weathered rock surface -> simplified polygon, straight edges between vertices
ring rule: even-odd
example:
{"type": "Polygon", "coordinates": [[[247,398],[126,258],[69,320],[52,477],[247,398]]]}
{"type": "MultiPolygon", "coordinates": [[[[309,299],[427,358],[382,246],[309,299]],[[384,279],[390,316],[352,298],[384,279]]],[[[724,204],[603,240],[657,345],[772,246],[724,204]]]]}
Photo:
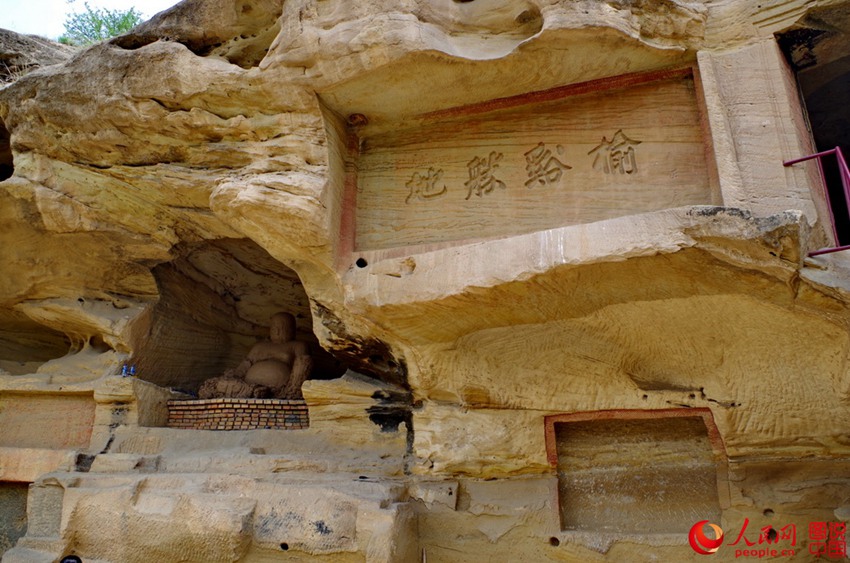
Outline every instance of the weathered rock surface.
{"type": "Polygon", "coordinates": [[[0,84],[13,81],[27,72],[39,67],[57,64],[67,61],[75,51],[74,47],[62,44],[34,35],[23,35],[4,29],[0,29],[0,84]]]}
{"type": "Polygon", "coordinates": [[[835,521],[850,502],[847,472],[850,389],[850,260],[841,253],[807,258],[809,251],[838,243],[815,164],[784,167],[783,161],[815,152],[792,66],[813,59],[813,91],[824,93],[846,39],[847,2],[576,2],[532,0],[346,1],[187,0],[123,36],[79,52],[65,64],[33,71],[0,91],[0,132],[10,132],[10,176],[0,183],[0,392],[0,419],[16,423],[0,445],[0,479],[32,483],[28,533],[2,561],[51,561],[72,550],[88,560],[271,561],[282,555],[338,561],[485,560],[684,560],[694,555],[682,530],[681,494],[665,505],[665,493],[690,459],[708,467],[695,490],[729,535],[749,519],[753,527],[798,525],[797,561],[810,555],[802,537],[809,521],[835,521]],[[278,310],[290,312],[316,360],[315,378],[303,385],[312,427],[303,431],[204,432],[163,428],[163,401],[235,366],[278,310]],[[659,503],[640,507],[660,528],[647,532],[563,510],[565,483],[590,482],[574,471],[593,471],[608,497],[626,503],[620,460],[659,491],[659,503]],[[631,460],[605,418],[666,420],[671,410],[693,414],[702,435],[633,427],[654,454],[631,460]],[[74,433],[35,438],[52,412],[72,403],[74,433]],[[114,378],[123,362],[138,366],[138,380],[114,378]],[[560,415],[591,413],[580,432],[560,415]],[[784,54],[774,34],[794,39],[784,54]],[[562,460],[581,455],[580,470],[562,460]]]}
{"type": "MultiPolygon", "coordinates": [[[[32,35],[25,36],[0,28],[0,87],[12,82],[27,73],[42,66],[49,66],[67,61],[74,52],[74,48],[51,41],[44,38],[32,35]]],[[[4,180],[12,175],[13,163],[9,132],[0,121],[0,180],[4,180]]]]}

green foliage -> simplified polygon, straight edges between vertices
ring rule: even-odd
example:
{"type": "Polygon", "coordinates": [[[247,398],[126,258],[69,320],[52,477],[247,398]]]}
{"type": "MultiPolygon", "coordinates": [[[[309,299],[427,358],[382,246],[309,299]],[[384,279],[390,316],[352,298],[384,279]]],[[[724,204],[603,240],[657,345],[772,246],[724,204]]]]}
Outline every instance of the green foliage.
{"type": "Polygon", "coordinates": [[[85,11],[71,14],[65,20],[65,34],[59,38],[59,42],[64,44],[81,46],[88,45],[125,33],[143,21],[142,14],[134,8],[127,10],[113,10],[102,8],[93,8],[85,1],[85,11]]]}

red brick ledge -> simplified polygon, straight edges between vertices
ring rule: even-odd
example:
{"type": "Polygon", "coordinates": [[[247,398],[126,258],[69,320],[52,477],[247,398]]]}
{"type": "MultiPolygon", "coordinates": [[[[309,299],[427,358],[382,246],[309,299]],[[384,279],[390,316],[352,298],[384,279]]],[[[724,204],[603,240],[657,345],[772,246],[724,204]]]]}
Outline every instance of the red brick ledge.
{"type": "Polygon", "coordinates": [[[262,399],[218,398],[219,399],[173,400],[167,402],[169,414],[167,426],[172,428],[206,430],[304,429],[309,427],[309,414],[305,400],[262,399]]]}

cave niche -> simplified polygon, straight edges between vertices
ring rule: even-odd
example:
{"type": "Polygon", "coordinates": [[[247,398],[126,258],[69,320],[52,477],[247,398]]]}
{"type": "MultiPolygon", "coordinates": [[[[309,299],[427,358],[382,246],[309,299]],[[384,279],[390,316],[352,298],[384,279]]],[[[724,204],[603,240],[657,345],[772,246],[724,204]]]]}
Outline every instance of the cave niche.
{"type": "Polygon", "coordinates": [[[550,463],[556,468],[558,479],[558,500],[561,530],[620,535],[669,534],[686,534],[699,519],[720,520],[723,506],[728,504],[728,494],[723,492],[726,468],[725,451],[710,410],[703,408],[678,409],[599,411],[546,416],[547,448],[550,463]]]}
{"type": "Polygon", "coordinates": [[[2,120],[0,120],[0,182],[12,176],[13,172],[13,157],[11,147],[10,133],[6,128],[2,120]]]}
{"type": "Polygon", "coordinates": [[[328,379],[340,376],[346,369],[320,347],[313,331],[308,297],[296,272],[273,258],[262,248],[249,239],[219,239],[178,248],[177,258],[153,268],[161,299],[151,310],[147,333],[137,337],[131,362],[136,367],[137,377],[164,387],[195,393],[203,381],[239,364],[254,343],[268,337],[269,318],[276,312],[288,312],[296,318],[297,339],[308,343],[315,362],[311,379],[328,379]]]}
{"type": "Polygon", "coordinates": [[[71,349],[71,341],[66,335],[34,321],[22,313],[7,309],[0,309],[0,374],[21,375],[35,373],[40,366],[53,359],[59,358],[69,353],[71,349]]]}
{"type": "MultiPolygon", "coordinates": [[[[805,111],[809,129],[817,151],[825,151],[840,147],[846,159],[850,157],[850,106],[846,102],[846,93],[850,85],[850,9],[846,5],[812,10],[798,24],[776,35],[777,41],[796,77],[800,96],[805,111]]],[[[837,245],[850,245],[850,216],[835,157],[829,156],[822,159],[823,170],[829,200],[832,210],[837,245]]]]}

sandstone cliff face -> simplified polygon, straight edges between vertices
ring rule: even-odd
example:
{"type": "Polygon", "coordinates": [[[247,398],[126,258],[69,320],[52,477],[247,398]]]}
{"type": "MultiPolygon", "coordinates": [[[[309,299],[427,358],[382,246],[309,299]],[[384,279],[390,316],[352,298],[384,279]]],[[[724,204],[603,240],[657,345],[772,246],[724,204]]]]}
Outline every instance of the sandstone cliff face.
{"type": "MultiPolygon", "coordinates": [[[[503,553],[534,559],[690,557],[687,529],[705,514],[731,529],[747,518],[764,526],[842,519],[850,500],[846,476],[848,395],[848,263],[841,253],[807,259],[808,251],[848,242],[835,233],[815,165],[784,167],[781,162],[815,152],[793,72],[807,59],[818,69],[815,91],[840,74],[834,53],[846,46],[846,2],[571,2],[535,0],[345,1],[187,0],[120,37],[79,52],[63,65],[33,71],[0,90],[0,134],[9,131],[12,174],[0,184],[0,334],[1,398],[20,412],[31,396],[73,394],[87,432],[47,444],[18,429],[2,446],[6,481],[37,481],[28,540],[8,556],[11,561],[43,560],[71,549],[96,560],[131,561],[177,553],[187,561],[271,560],[279,550],[343,560],[409,560],[425,551],[430,561],[477,560],[503,553]],[[165,429],[143,410],[165,399],[147,383],[188,392],[238,361],[279,310],[293,313],[320,366],[304,390],[314,426],[300,439],[264,431],[226,438],[165,429]],[[688,493],[646,509],[659,528],[636,528],[629,511],[597,518],[597,506],[649,502],[653,488],[618,494],[620,467],[632,478],[647,470],[633,455],[646,443],[657,444],[645,456],[670,461],[669,479],[681,478],[688,493]],[[116,391],[110,382],[124,362],[138,365],[140,381],[116,391]],[[279,474],[293,473],[322,508],[311,508],[279,474]],[[164,539],[158,548],[143,537],[152,525],[164,539]],[[38,471],[20,470],[25,456],[36,456],[38,471]],[[347,368],[374,378],[336,378],[347,368]],[[676,421],[689,408],[697,427],[676,421]],[[608,493],[570,498],[597,486],[608,493]],[[785,57],[773,34],[790,41],[785,57]]],[[[33,418],[51,409],[31,405],[33,418]]]]}
{"type": "MultiPolygon", "coordinates": [[[[36,36],[23,36],[7,30],[0,29],[0,86],[14,81],[28,72],[42,66],[47,66],[63,62],[70,58],[74,48],[50,41],[36,36]]],[[[0,179],[4,180],[12,175],[13,163],[9,131],[0,123],[0,179]]]]}
{"type": "Polygon", "coordinates": [[[3,83],[12,82],[30,70],[35,68],[57,64],[67,61],[74,52],[74,48],[69,46],[60,44],[34,35],[22,35],[6,30],[0,29],[0,79],[3,83]]]}

